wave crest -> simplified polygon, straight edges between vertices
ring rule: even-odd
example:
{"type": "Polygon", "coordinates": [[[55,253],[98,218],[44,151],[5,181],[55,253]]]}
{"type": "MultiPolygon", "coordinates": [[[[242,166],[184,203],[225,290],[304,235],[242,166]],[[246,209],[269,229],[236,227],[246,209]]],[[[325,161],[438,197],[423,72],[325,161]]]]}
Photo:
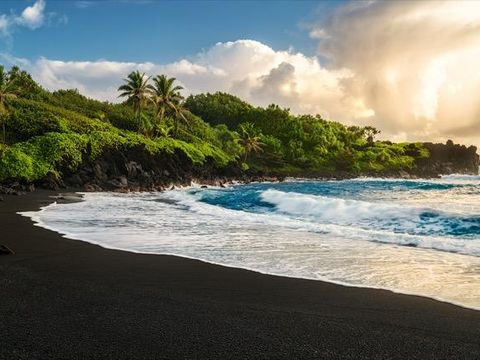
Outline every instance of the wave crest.
{"type": "Polygon", "coordinates": [[[414,208],[407,208],[396,205],[392,205],[381,203],[376,203],[358,200],[327,197],[323,196],[295,193],[289,193],[271,189],[264,191],[261,195],[261,199],[275,206],[280,212],[291,215],[305,217],[305,216],[319,220],[327,221],[337,223],[353,223],[366,220],[378,220],[392,217],[405,219],[406,220],[419,215],[422,210],[414,208]]]}

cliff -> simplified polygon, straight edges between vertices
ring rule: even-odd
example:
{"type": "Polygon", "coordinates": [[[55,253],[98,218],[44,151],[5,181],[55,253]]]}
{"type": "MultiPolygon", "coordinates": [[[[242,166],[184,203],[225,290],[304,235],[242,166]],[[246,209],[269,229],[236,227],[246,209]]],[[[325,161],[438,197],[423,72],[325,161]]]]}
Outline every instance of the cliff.
{"type": "Polygon", "coordinates": [[[177,151],[172,154],[160,153],[156,155],[149,154],[143,147],[132,148],[127,151],[115,151],[107,152],[97,159],[83,164],[74,172],[66,175],[63,182],[59,183],[52,181],[42,184],[45,187],[61,187],[65,186],[77,188],[84,188],[88,191],[112,190],[121,191],[151,191],[167,189],[173,185],[189,185],[195,180],[203,183],[220,185],[234,178],[242,178],[241,169],[233,165],[222,167],[216,166],[214,161],[209,157],[204,165],[195,165],[182,151],[177,151]]]}
{"type": "Polygon", "coordinates": [[[471,146],[467,147],[464,145],[454,144],[450,139],[445,144],[428,142],[423,144],[425,148],[429,151],[430,155],[426,158],[417,159],[415,169],[411,172],[415,175],[421,177],[437,177],[443,174],[462,174],[477,175],[478,173],[480,162],[476,146],[471,146]]]}

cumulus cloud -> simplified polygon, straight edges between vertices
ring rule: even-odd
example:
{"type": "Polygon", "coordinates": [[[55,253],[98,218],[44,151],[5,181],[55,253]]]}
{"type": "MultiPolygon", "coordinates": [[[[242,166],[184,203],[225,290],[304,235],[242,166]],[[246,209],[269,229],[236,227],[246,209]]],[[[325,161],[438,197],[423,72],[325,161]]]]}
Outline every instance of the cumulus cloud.
{"type": "Polygon", "coordinates": [[[28,27],[32,29],[35,29],[39,27],[43,24],[44,20],[45,0],[37,0],[33,5],[25,8],[22,12],[20,16],[16,17],[16,21],[20,24],[28,27]]]}
{"type": "Polygon", "coordinates": [[[37,29],[47,24],[61,23],[66,23],[68,20],[66,16],[51,12],[47,13],[45,12],[46,4],[46,0],[36,0],[33,4],[23,9],[19,15],[12,11],[10,14],[0,14],[0,33],[3,37],[11,40],[11,36],[16,28],[23,27],[33,30],[37,29]]]}
{"type": "Polygon", "coordinates": [[[327,21],[312,28],[311,36],[319,39],[319,54],[329,59],[329,68],[348,68],[353,75],[342,82],[344,92],[361,101],[374,112],[372,117],[356,121],[372,123],[388,134],[411,139],[444,139],[451,136],[478,143],[480,112],[480,69],[477,64],[480,57],[480,1],[369,1],[365,2],[353,2],[341,8],[327,21]]]}
{"type": "MultiPolygon", "coordinates": [[[[192,57],[167,64],[119,62],[101,60],[88,62],[54,60],[43,58],[30,62],[23,60],[23,66],[30,70],[36,79],[49,89],[77,88],[86,95],[104,100],[117,101],[117,87],[129,72],[138,69],[149,74],[164,73],[177,78],[185,88],[185,94],[218,91],[233,93],[252,103],[264,106],[274,102],[289,108],[296,113],[318,113],[325,117],[349,124],[373,125],[382,130],[384,136],[398,140],[430,140],[443,141],[452,136],[455,140],[479,144],[480,91],[480,2],[468,1],[404,1],[400,2],[368,1],[355,1],[344,5],[325,21],[310,27],[310,36],[319,43],[318,54],[310,56],[291,50],[276,50],[258,41],[246,40],[218,43],[192,57]]],[[[0,31],[3,22],[0,16],[0,31]]]]}
{"type": "Polygon", "coordinates": [[[103,60],[93,61],[64,61],[42,58],[33,62],[23,59],[7,59],[11,63],[21,63],[24,68],[28,69],[41,84],[50,89],[69,88],[78,88],[82,93],[95,98],[111,101],[117,101],[117,89],[122,79],[131,71],[138,70],[151,74],[163,73],[177,78],[185,88],[185,95],[203,92],[222,91],[233,93],[255,104],[264,106],[273,103],[288,107],[297,113],[318,113],[330,118],[345,121],[369,116],[371,112],[360,100],[351,97],[342,90],[342,82],[353,76],[347,69],[327,70],[321,65],[316,57],[310,57],[290,51],[276,51],[264,44],[251,40],[238,40],[233,42],[217,43],[209,49],[198,54],[189,60],[185,59],[167,64],[116,62],[103,60]]]}

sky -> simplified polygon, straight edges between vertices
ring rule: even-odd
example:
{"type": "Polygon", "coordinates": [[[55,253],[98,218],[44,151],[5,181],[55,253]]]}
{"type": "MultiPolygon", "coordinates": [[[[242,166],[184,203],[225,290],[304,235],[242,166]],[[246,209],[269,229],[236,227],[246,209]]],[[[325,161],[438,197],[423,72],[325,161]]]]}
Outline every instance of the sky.
{"type": "Polygon", "coordinates": [[[87,96],[108,101],[118,101],[116,90],[127,73],[138,69],[152,75],[162,73],[176,77],[185,88],[184,95],[206,92],[223,91],[237,95],[254,104],[263,106],[273,103],[289,108],[295,113],[319,113],[325,118],[339,121],[349,125],[373,125],[380,129],[383,137],[399,141],[445,141],[450,138],[458,142],[480,145],[480,1],[407,0],[391,1],[185,1],[115,0],[92,1],[28,0],[4,1],[0,2],[0,61],[7,66],[15,64],[32,73],[35,79],[48,89],[75,88],[87,96]]]}

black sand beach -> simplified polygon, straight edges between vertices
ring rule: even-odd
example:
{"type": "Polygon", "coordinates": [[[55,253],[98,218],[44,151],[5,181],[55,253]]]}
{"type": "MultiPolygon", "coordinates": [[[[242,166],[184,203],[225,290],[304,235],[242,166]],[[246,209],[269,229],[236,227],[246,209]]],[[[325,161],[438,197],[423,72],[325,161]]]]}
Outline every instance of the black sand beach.
{"type": "Polygon", "coordinates": [[[315,359],[480,359],[480,312],[420,297],[395,294],[387,291],[344,287],[328,283],[263,275],[248,271],[223,267],[171,256],[143,255],[105,249],[79,241],[65,239],[53,232],[33,226],[30,219],[16,215],[17,211],[36,210],[41,204],[47,204],[54,193],[38,191],[24,196],[6,197],[0,204],[0,242],[15,251],[14,255],[0,256],[0,359],[315,359]]]}

